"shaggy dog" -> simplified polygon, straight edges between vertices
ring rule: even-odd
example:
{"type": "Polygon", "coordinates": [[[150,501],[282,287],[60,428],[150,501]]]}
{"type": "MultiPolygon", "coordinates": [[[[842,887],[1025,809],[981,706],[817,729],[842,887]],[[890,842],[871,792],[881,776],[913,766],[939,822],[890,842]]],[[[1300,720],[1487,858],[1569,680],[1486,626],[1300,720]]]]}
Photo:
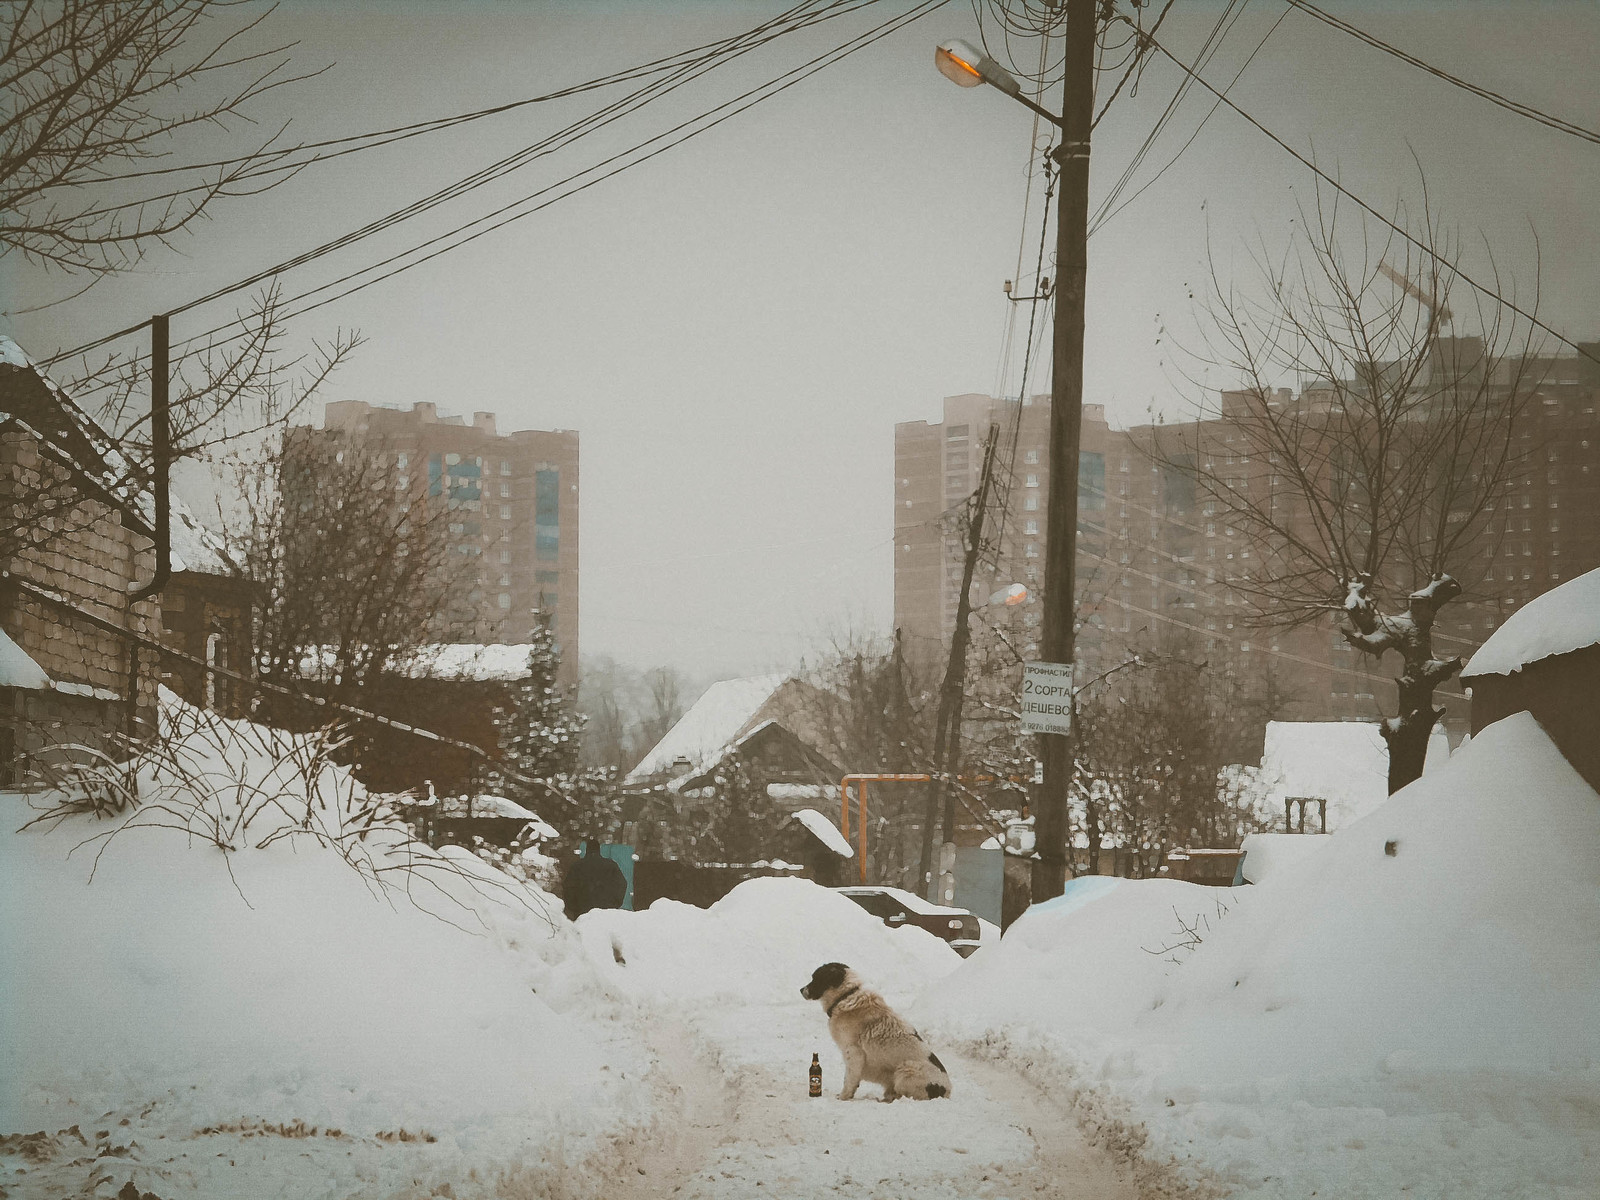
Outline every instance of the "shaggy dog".
{"type": "Polygon", "coordinates": [[[858,975],[845,964],[834,962],[819,967],[801,991],[802,998],[820,1001],[828,1017],[831,1036],[842,1052],[847,1072],[839,1099],[851,1100],[862,1080],[882,1085],[885,1103],[903,1095],[916,1099],[930,1099],[950,1096],[950,1079],[938,1057],[932,1053],[915,1029],[892,1010],[881,995],[864,987],[858,975]]]}

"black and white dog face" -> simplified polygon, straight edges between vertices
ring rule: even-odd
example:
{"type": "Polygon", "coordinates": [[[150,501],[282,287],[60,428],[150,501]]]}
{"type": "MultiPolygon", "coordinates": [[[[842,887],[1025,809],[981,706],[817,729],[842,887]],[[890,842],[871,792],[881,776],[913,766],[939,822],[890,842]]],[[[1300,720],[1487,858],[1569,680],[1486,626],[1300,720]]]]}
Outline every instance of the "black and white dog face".
{"type": "Polygon", "coordinates": [[[817,968],[808,984],[800,989],[802,997],[809,1000],[820,1000],[830,990],[843,986],[849,968],[843,963],[831,962],[817,968]]]}

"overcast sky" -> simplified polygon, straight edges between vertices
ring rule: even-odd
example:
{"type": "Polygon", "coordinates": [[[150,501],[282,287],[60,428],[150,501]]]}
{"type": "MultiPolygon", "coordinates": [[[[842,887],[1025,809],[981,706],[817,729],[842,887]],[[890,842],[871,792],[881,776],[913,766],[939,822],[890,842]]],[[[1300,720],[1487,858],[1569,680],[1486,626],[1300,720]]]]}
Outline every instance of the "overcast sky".
{"type": "MultiPolygon", "coordinates": [[[[582,650],[646,666],[665,661],[703,677],[786,666],[820,637],[848,627],[885,632],[891,617],[893,424],[938,417],[941,396],[1018,387],[996,371],[1007,306],[1000,284],[1015,273],[1030,153],[1031,116],[993,89],[957,90],[933,70],[933,44],[977,32],[971,6],[957,1],[677,149],[457,251],[302,318],[301,339],[357,326],[368,339],[327,397],[498,413],[501,428],[572,428],[582,432],[582,650]]],[[[1224,84],[1272,29],[1232,93],[1247,110],[1378,206],[1417,198],[1419,161],[1436,207],[1531,292],[1536,244],[1542,253],[1541,315],[1574,338],[1600,337],[1600,148],[1505,112],[1378,53],[1273,0],[1248,0],[1205,76],[1224,84]]],[[[297,41],[296,64],[332,69],[259,107],[262,129],[292,116],[294,140],[381,128],[535,95],[742,30],[780,11],[780,3],[414,3],[289,0],[269,20],[270,33],[297,41]]],[[[1306,172],[1227,110],[1217,112],[1179,158],[1091,240],[1086,395],[1124,425],[1184,403],[1158,334],[1163,321],[1181,331],[1209,242],[1226,268],[1254,236],[1280,248],[1311,181],[1306,172]]],[[[197,234],[73,302],[0,320],[24,347],[43,355],[123,326],[347,230],[530,142],[613,99],[615,89],[525,109],[317,167],[263,197],[221,203],[197,234]]],[[[1324,2],[1324,7],[1446,69],[1588,127],[1600,128],[1600,4],[1324,2]]],[[[886,3],[776,43],[489,187],[289,277],[288,288],[320,283],[512,200],[732,97],[908,7],[886,3]]],[[[1099,203],[1171,97],[1180,75],[1159,61],[1112,108],[1094,138],[1092,203],[1099,203]]],[[[1223,10],[1222,0],[1177,0],[1161,40],[1190,58],[1223,10]]],[[[74,289],[11,259],[0,260],[0,307],[13,311],[74,289]]],[[[1212,106],[1195,91],[1134,178],[1135,189],[1158,175],[1212,106]]],[[[174,338],[192,335],[233,314],[228,302],[174,320],[174,338]]],[[[1038,244],[1036,195],[1025,240],[1038,244]]]]}

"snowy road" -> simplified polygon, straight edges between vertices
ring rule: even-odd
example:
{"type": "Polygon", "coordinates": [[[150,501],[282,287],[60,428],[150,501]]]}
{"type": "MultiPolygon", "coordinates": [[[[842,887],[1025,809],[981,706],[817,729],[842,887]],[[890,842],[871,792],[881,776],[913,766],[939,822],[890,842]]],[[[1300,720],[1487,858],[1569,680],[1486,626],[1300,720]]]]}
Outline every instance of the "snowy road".
{"type": "Polygon", "coordinates": [[[681,1200],[726,1200],[771,1194],[792,1198],[861,1194],[877,1198],[1072,1197],[1076,1200],[1131,1200],[1135,1193],[1127,1174],[1086,1143],[1067,1109],[1006,1068],[941,1049],[956,1085],[950,1101],[880,1103],[869,1085],[850,1103],[836,1099],[841,1067],[817,1005],[796,1000],[792,1005],[710,1004],[646,1016],[643,1028],[655,1058],[654,1077],[669,1119],[660,1136],[641,1146],[617,1148],[627,1160],[607,1195],[620,1198],[677,1197],[681,1200]],[[817,1100],[807,1094],[807,1068],[814,1051],[825,1063],[825,1094],[817,1100]]]}

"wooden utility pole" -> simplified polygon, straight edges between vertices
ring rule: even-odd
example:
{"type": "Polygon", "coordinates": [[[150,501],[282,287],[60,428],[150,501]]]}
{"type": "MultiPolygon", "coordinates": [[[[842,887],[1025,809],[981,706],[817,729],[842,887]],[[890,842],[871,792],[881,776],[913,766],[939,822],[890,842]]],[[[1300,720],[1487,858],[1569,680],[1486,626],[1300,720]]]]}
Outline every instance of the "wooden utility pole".
{"type": "MultiPolygon", "coordinates": [[[[1053,373],[1041,655],[1047,663],[1072,664],[1074,655],[1075,569],[1082,400],[1087,252],[1088,194],[1097,0],[1067,0],[1064,57],[1065,76],[1059,166],[1056,308],[1053,353],[1053,373]]],[[[1069,804],[1073,771],[1072,734],[1043,734],[1042,739],[1043,782],[1039,790],[1032,896],[1034,903],[1062,894],[1066,877],[1069,804]]]]}
{"type": "Polygon", "coordinates": [[[921,879],[930,899],[945,904],[948,886],[935,886],[933,857],[934,818],[940,817],[940,828],[947,855],[953,856],[954,789],[958,771],[967,654],[970,638],[970,593],[982,545],[986,509],[992,486],[999,425],[991,425],[985,444],[980,479],[967,524],[962,579],[947,669],[941,689],[933,755],[933,779],[929,784],[920,863],[921,879]]]}

